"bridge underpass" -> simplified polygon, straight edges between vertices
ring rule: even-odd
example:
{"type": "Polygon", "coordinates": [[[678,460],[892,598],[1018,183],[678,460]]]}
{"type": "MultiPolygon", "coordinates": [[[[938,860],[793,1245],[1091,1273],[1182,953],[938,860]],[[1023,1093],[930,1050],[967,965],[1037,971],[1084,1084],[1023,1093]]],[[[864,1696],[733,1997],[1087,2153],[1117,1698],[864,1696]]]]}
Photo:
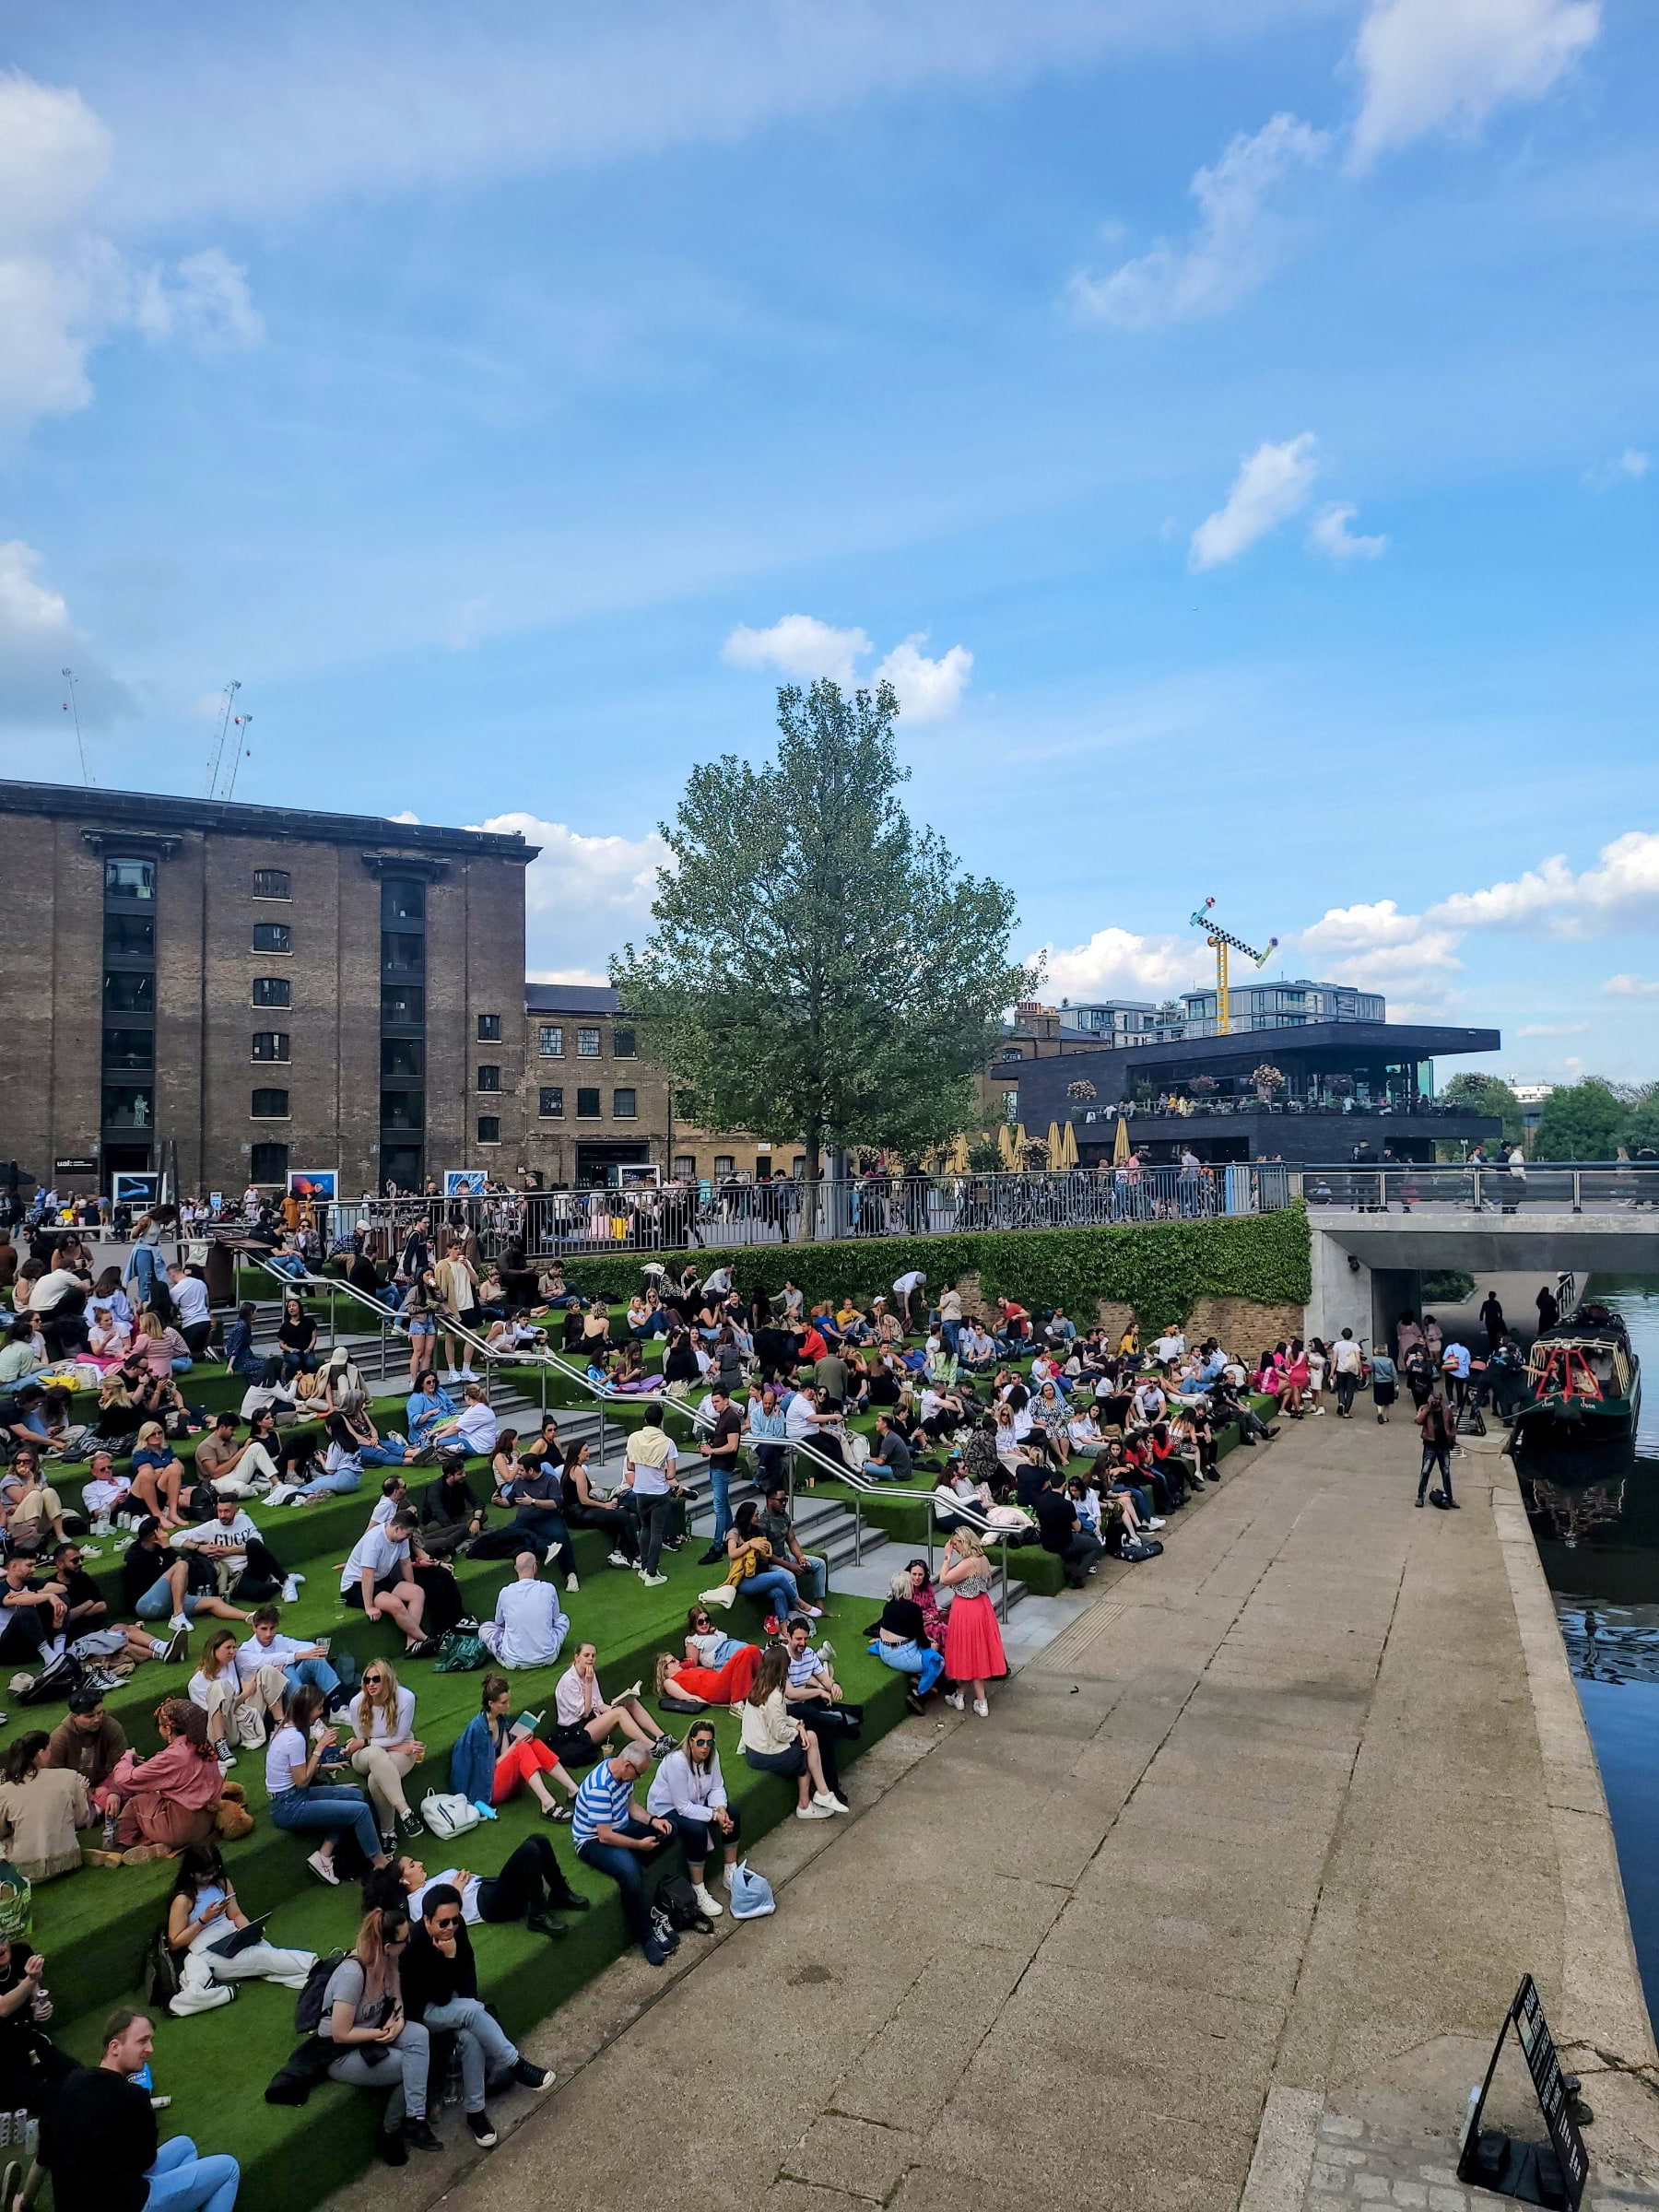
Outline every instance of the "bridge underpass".
{"type": "MultiPolygon", "coordinates": [[[[1422,1311],[1421,1277],[1428,1273],[1456,1269],[1481,1280],[1496,1275],[1534,1277],[1538,1286],[1570,1274],[1581,1284],[1592,1274],[1659,1275],[1659,1209],[1644,1207],[1603,1212],[1462,1210],[1438,1205],[1428,1212],[1380,1212],[1326,1206],[1311,1207],[1312,1294],[1308,1307],[1307,1333],[1328,1340],[1345,1326],[1374,1343],[1391,1342],[1394,1324],[1404,1311],[1422,1311]]],[[[1529,1311],[1512,1314],[1512,1321],[1530,1320],[1529,1311]]]]}

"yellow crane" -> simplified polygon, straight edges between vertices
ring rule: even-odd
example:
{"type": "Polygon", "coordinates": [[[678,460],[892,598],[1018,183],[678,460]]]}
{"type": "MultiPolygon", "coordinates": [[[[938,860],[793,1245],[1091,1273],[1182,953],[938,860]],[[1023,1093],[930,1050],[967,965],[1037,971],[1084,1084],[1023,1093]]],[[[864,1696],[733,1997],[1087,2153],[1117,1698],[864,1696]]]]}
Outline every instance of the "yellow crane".
{"type": "Polygon", "coordinates": [[[1205,931],[1206,943],[1216,955],[1217,1010],[1217,1034],[1230,1034],[1230,1009],[1229,978],[1229,951],[1237,951],[1253,960],[1258,969],[1264,967],[1280,941],[1275,936],[1268,939],[1266,949],[1258,950],[1237,936],[1221,929],[1213,919],[1214,898],[1209,896],[1190,918],[1192,924],[1205,931]]]}

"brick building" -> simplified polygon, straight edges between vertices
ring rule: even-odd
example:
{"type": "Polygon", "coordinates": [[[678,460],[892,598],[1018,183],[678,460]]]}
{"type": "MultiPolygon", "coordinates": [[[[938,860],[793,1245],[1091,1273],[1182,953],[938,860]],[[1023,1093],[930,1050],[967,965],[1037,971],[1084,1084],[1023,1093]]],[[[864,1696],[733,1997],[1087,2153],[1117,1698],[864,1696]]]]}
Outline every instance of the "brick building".
{"type": "Polygon", "coordinates": [[[343,1195],[394,1180],[406,1188],[451,1167],[507,1165],[524,1079],[524,867],[537,851],[520,837],[228,803],[0,782],[0,851],[9,885],[6,957],[0,966],[0,1032],[8,1043],[0,1082],[0,1155],[49,1180],[60,1158],[96,1159],[102,1188],[116,1170],[174,1166],[182,1191],[281,1183],[288,1169],[337,1169],[343,1195]]]}
{"type": "Polygon", "coordinates": [[[546,1186],[590,1187],[606,1182],[609,1169],[650,1163],[668,1171],[669,1090],[663,1070],[639,1053],[635,1026],[619,1011],[617,993],[606,986],[525,983],[517,1166],[546,1186]]]}

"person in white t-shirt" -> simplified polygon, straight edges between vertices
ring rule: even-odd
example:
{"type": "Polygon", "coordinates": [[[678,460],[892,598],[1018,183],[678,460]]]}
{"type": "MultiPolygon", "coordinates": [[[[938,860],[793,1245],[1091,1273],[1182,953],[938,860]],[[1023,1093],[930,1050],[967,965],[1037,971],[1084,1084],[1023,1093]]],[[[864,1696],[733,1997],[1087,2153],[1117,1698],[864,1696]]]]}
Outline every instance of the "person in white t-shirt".
{"type": "Polygon", "coordinates": [[[427,1439],[427,1449],[488,1457],[493,1453],[499,1431],[498,1418],[488,1401],[484,1385],[474,1382],[466,1386],[460,1412],[432,1429],[427,1439]]]}
{"type": "Polygon", "coordinates": [[[927,1279],[925,1273],[919,1270],[912,1270],[902,1275],[894,1282],[893,1288],[899,1302],[902,1324],[906,1334],[910,1333],[912,1326],[911,1298],[925,1290],[927,1279]]]}
{"type": "Polygon", "coordinates": [[[329,1700],[340,1688],[339,1678],[327,1659],[325,1645],[314,1641],[303,1644],[280,1632],[280,1614],[274,1604],[258,1606],[251,1618],[252,1636],[237,1649],[235,1664],[239,1685],[244,1693],[258,1685],[262,1672],[275,1668],[282,1673],[289,1694],[303,1687],[315,1688],[329,1700]]]}
{"type": "Polygon", "coordinates": [[[1345,1328],[1331,1347],[1331,1364],[1335,1378],[1338,1418],[1350,1418],[1354,1397],[1364,1372],[1364,1359],[1361,1347],[1355,1339],[1351,1328],[1345,1328]]]}
{"type": "Polygon", "coordinates": [[[1154,1342],[1153,1354],[1160,1368],[1170,1368],[1186,1350],[1186,1339],[1182,1331],[1172,1324],[1154,1342]]]}
{"type": "Polygon", "coordinates": [[[571,1623],[560,1610],[555,1585],[538,1579],[539,1561],[532,1551],[517,1555],[513,1580],[500,1592],[493,1619],[481,1625],[480,1639],[500,1665],[509,1670],[550,1665],[559,1656],[571,1623]]]}
{"type": "Polygon", "coordinates": [[[421,1635],[420,1623],[426,1594],[414,1577],[410,1548],[418,1524],[414,1508],[404,1505],[382,1525],[371,1525],[355,1545],[340,1577],[341,1602],[361,1610],[370,1620],[389,1619],[405,1634],[406,1653],[416,1656],[429,1656],[434,1645],[421,1635]]]}
{"type": "Polygon", "coordinates": [[[168,1268],[170,1290],[175,1312],[175,1324],[189,1347],[193,1359],[200,1359],[206,1353],[211,1335],[212,1324],[208,1288],[202,1276],[176,1264],[168,1268]]]}

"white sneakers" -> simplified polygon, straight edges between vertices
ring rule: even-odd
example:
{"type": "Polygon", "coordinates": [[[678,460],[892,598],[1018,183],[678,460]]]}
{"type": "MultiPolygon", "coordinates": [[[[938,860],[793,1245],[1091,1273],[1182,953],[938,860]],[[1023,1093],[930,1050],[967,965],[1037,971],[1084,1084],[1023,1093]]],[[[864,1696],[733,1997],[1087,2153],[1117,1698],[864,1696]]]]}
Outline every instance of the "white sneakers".
{"type": "Polygon", "coordinates": [[[823,1808],[827,1815],[833,1817],[848,1810],[830,1791],[815,1792],[811,1801],[814,1806],[823,1808]]]}
{"type": "Polygon", "coordinates": [[[965,1710],[965,1695],[959,1690],[952,1690],[945,1693],[945,1702],[959,1712],[965,1710]]]}
{"type": "Polygon", "coordinates": [[[664,1586],[669,1579],[665,1575],[660,1573],[652,1574],[645,1572],[642,1567],[637,1571],[643,1584],[647,1587],[664,1586]]]}
{"type": "Polygon", "coordinates": [[[331,1886],[339,1886],[339,1876],[335,1870],[331,1860],[319,1851],[309,1857],[306,1862],[311,1870],[325,1883],[331,1886]]]}
{"type": "Polygon", "coordinates": [[[281,1594],[283,1602],[291,1605],[299,1601],[299,1585],[306,1579],[303,1575],[290,1574],[285,1580],[281,1594]]]}
{"type": "Polygon", "coordinates": [[[633,1564],[625,1554],[614,1549],[608,1556],[608,1563],[614,1566],[625,1568],[633,1564]]]}
{"type": "Polygon", "coordinates": [[[988,1700],[974,1700],[973,1709],[979,1717],[989,1717],[988,1700]]]}
{"type": "Polygon", "coordinates": [[[819,1820],[831,1818],[833,1809],[814,1801],[804,1806],[798,1806],[794,1817],[799,1820],[819,1820]]]}
{"type": "Polygon", "coordinates": [[[712,1896],[706,1887],[700,1883],[694,1886],[694,1894],[700,1910],[709,1920],[723,1916],[724,1909],[712,1896]]]}
{"type": "Polygon", "coordinates": [[[579,1577],[575,1572],[571,1572],[566,1577],[565,1587],[567,1594],[575,1594],[579,1592],[580,1586],[579,1577]]]}

